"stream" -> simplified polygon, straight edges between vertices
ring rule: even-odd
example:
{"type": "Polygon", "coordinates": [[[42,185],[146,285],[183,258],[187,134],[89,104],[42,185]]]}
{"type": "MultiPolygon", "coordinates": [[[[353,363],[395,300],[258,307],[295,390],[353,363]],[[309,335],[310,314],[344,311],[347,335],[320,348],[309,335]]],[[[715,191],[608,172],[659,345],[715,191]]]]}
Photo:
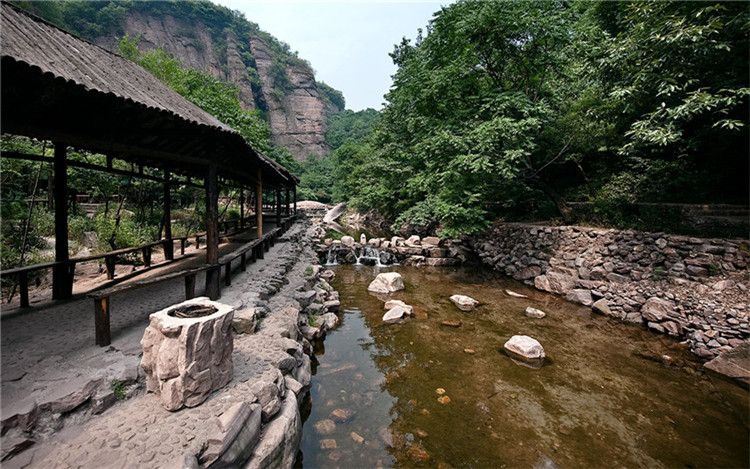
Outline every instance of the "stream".
{"type": "Polygon", "coordinates": [[[747,467],[749,461],[748,390],[718,376],[701,373],[699,360],[672,338],[591,313],[591,309],[533,289],[481,267],[441,268],[377,267],[342,265],[333,268],[337,276],[331,283],[340,293],[342,324],[317,345],[310,401],[302,413],[305,420],[298,467],[473,467],[653,467],[747,467]],[[413,306],[416,314],[401,324],[383,325],[384,302],[366,292],[369,282],[384,271],[396,271],[402,274],[406,289],[391,296],[413,306]],[[537,370],[516,364],[503,350],[503,344],[515,333],[537,338],[548,355],[543,367],[537,370]],[[475,312],[463,313],[447,299],[454,294],[466,295],[481,301],[475,312]],[[528,305],[547,312],[545,319],[530,319],[523,312],[528,305]],[[459,327],[442,326],[441,321],[462,321],[459,327]],[[529,298],[512,298],[505,290],[521,293],[529,298]]]}

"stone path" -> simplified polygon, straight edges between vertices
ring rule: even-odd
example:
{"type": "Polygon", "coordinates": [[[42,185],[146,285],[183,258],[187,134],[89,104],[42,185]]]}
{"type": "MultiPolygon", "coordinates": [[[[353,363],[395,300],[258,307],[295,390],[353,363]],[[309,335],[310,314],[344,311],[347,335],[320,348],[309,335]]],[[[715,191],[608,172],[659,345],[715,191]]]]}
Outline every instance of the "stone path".
{"type": "Polygon", "coordinates": [[[228,437],[223,423],[235,408],[248,404],[262,413],[263,438],[249,464],[262,466],[273,460],[290,464],[296,454],[300,422],[296,396],[310,385],[310,358],[304,353],[309,343],[297,341],[299,305],[294,299],[295,293],[312,288],[304,270],[317,256],[298,240],[305,227],[299,222],[283,237],[292,241],[279,243],[261,260],[233,278],[232,286],[224,289],[220,301],[238,309],[255,308],[267,313],[257,334],[234,336],[234,377],[231,383],[197,407],[169,413],[159,405],[157,396],[144,393],[139,379],[140,341],[150,313],[184,300],[181,281],[138,290],[115,300],[112,317],[113,342],[110,348],[94,347],[90,300],[72,301],[2,322],[2,370],[3,426],[11,429],[3,438],[3,458],[11,450],[35,442],[30,448],[3,462],[6,468],[35,467],[141,467],[184,466],[186,459],[204,465],[220,455],[228,437]],[[119,400],[111,387],[113,379],[132,386],[121,390],[131,398],[119,400]]]}

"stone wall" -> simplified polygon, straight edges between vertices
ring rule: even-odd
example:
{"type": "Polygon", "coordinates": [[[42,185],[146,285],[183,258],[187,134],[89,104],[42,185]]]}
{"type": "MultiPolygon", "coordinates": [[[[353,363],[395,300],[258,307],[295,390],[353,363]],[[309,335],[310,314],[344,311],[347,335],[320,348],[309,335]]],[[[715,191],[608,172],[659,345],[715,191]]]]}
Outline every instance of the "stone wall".
{"type": "Polygon", "coordinates": [[[483,263],[541,290],[562,295],[572,301],[592,307],[596,311],[628,322],[642,324],[655,331],[668,334],[684,341],[696,355],[711,359],[722,352],[730,350],[748,341],[750,330],[748,315],[748,265],[750,258],[747,242],[719,239],[703,239],[654,233],[573,227],[548,227],[528,225],[496,225],[488,236],[470,242],[483,263]]]}

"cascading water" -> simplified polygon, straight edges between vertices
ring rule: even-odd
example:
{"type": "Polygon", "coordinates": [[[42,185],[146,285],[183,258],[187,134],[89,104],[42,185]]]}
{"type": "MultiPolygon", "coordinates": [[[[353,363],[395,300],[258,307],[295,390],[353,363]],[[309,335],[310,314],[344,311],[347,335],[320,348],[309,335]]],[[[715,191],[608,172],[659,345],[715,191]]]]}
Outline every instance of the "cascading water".
{"type": "Polygon", "coordinates": [[[337,259],[334,251],[334,247],[335,246],[331,245],[328,250],[325,265],[327,266],[338,265],[337,259]]]}
{"type": "Polygon", "coordinates": [[[355,265],[362,265],[364,264],[373,265],[384,268],[385,264],[381,263],[381,252],[377,249],[370,246],[364,246],[360,251],[359,255],[355,254],[357,258],[357,261],[355,265]],[[363,263],[362,260],[367,261],[374,261],[374,265],[372,262],[367,262],[363,263]]]}

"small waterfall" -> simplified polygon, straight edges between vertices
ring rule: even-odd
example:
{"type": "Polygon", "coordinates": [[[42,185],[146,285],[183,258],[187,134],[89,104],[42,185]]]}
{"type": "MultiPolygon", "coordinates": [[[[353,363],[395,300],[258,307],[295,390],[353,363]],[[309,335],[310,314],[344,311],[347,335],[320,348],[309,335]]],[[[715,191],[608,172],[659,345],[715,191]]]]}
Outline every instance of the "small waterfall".
{"type": "Polygon", "coordinates": [[[338,265],[337,259],[334,250],[334,245],[330,245],[328,250],[325,265],[329,266],[334,265],[338,265]]]}
{"type": "Polygon", "coordinates": [[[370,246],[364,246],[361,250],[359,255],[355,252],[357,259],[356,265],[363,265],[363,260],[371,262],[366,262],[367,265],[374,265],[379,267],[383,267],[386,265],[381,263],[379,250],[370,246]]]}

